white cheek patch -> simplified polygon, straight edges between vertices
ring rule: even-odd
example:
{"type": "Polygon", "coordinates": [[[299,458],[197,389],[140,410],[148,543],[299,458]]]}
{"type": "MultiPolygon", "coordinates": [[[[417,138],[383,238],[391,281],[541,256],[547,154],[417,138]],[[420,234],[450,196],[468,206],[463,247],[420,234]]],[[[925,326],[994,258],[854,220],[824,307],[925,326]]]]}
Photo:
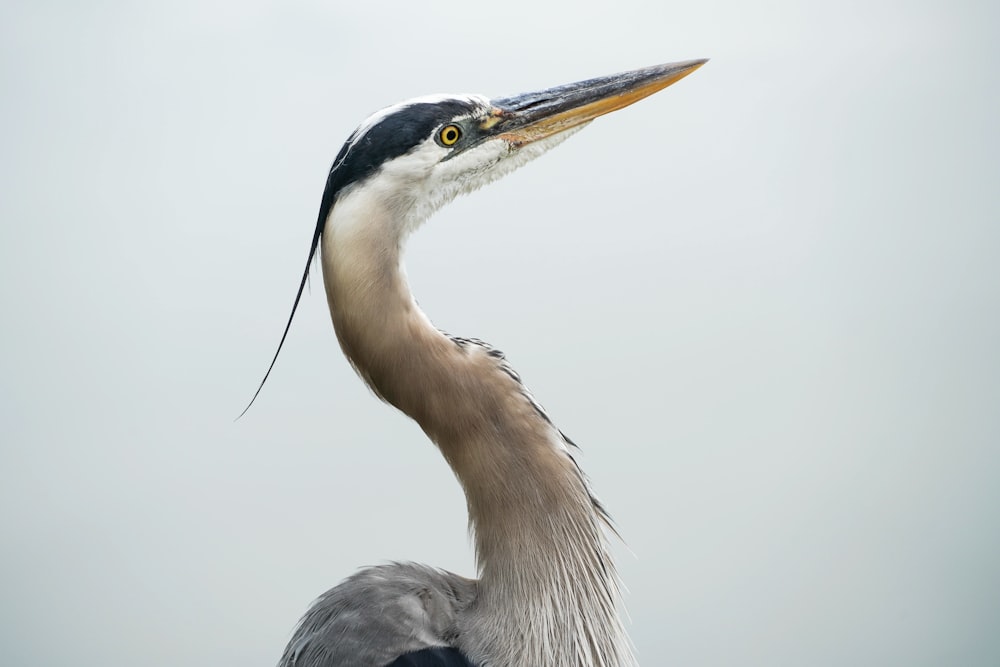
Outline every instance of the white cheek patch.
{"type": "MultiPolygon", "coordinates": [[[[440,208],[458,196],[478,189],[508,174],[553,148],[584,127],[586,123],[516,149],[504,139],[492,139],[447,159],[452,152],[429,138],[407,153],[385,163],[372,175],[355,186],[351,186],[335,207],[345,208],[346,198],[356,205],[375,206],[387,212],[401,238],[408,235],[440,208]]],[[[368,216],[358,211],[356,224],[364,224],[368,216]]]]}
{"type": "Polygon", "coordinates": [[[450,159],[442,161],[432,169],[428,182],[433,207],[432,211],[449,202],[457,196],[474,191],[514,171],[558,145],[584,127],[585,123],[576,127],[515,149],[510,143],[502,139],[491,139],[450,159]]]}

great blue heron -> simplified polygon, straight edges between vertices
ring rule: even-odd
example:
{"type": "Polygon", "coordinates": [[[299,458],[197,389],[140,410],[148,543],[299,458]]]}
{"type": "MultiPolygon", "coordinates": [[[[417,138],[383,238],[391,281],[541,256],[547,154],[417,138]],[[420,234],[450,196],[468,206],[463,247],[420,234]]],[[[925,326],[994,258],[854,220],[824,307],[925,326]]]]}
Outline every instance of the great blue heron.
{"type": "Polygon", "coordinates": [[[618,578],[606,542],[607,516],[574,459],[572,442],[555,426],[499,351],[478,340],[450,336],[436,329],[414,301],[401,268],[402,247],[407,236],[443,204],[504,175],[550,149],[597,116],[617,110],[666,87],[697,69],[704,59],[652,67],[495,100],[474,94],[417,98],[376,112],[358,127],[339,152],[329,174],[304,274],[277,352],[285,340],[316,249],[321,243],[323,278],[336,335],[347,358],[364,381],[380,397],[414,419],[438,447],[464,488],[477,557],[478,581],[417,564],[396,563],[364,569],[321,596],[301,619],[280,661],[280,667],[386,666],[619,667],[635,664],[632,648],[619,616],[618,578]]]}

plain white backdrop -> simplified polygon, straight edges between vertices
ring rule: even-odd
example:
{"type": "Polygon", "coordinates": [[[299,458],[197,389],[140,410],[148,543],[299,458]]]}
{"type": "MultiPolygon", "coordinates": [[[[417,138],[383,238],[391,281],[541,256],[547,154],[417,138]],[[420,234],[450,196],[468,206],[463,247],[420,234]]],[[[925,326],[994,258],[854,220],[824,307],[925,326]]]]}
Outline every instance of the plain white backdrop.
{"type": "Polygon", "coordinates": [[[267,366],[295,293],[330,162],[352,129],[373,110],[412,96],[435,92],[515,93],[662,62],[709,57],[709,65],[660,94],[598,121],[538,162],[444,210],[413,238],[407,257],[411,286],[434,322],[454,334],[484,338],[503,350],[558,425],[583,447],[582,463],[629,545],[616,547],[640,660],[647,666],[991,665],[1000,663],[1000,236],[997,8],[987,2],[618,2],[614,3],[62,2],[6,2],[0,10],[0,313],[0,663],[8,665],[272,665],[309,601],[358,567],[393,559],[418,560],[473,575],[463,497],[444,461],[413,424],[369,395],[338,351],[317,271],[272,378],[247,416],[234,423],[267,366]]]}

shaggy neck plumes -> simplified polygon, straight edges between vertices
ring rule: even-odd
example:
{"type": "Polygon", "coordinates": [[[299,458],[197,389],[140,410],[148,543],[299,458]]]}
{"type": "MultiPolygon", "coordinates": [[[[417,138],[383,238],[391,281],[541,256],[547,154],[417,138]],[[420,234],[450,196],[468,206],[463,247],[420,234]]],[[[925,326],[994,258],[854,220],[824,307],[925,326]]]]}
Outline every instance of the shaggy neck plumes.
{"type": "Polygon", "coordinates": [[[414,419],[439,448],[460,481],[466,494],[480,573],[477,598],[460,617],[457,644],[472,660],[498,667],[532,665],[563,667],[634,665],[630,645],[619,618],[617,580],[603,532],[601,513],[559,430],[554,427],[498,352],[478,342],[451,338],[435,329],[414,301],[400,269],[401,244],[405,229],[387,209],[372,201],[351,201],[362,196],[357,190],[333,207],[321,242],[324,280],[335,329],[343,350],[360,375],[378,395],[414,419]]]}

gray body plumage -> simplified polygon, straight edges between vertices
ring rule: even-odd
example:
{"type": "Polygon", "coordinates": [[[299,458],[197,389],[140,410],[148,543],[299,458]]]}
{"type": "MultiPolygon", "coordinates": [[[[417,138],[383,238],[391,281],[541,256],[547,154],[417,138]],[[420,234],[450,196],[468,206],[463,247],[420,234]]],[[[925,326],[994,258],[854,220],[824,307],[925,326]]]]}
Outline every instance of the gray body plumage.
{"type": "MultiPolygon", "coordinates": [[[[319,598],[298,625],[282,657],[279,667],[382,667],[403,656],[419,656],[424,649],[451,647],[448,659],[482,667],[630,667],[636,663],[620,617],[619,584],[606,539],[607,517],[572,454],[573,444],[556,428],[500,352],[477,340],[448,336],[434,327],[412,297],[401,264],[405,239],[436,210],[458,195],[485,185],[550,149],[597,116],[622,108],[686,76],[705,61],[690,61],[628,72],[524,95],[491,100],[475,94],[414,99],[373,114],[352,135],[336,159],[327,182],[309,256],[321,250],[324,285],[337,338],[348,360],[374,393],[415,420],[444,456],[465,492],[480,578],[473,580],[419,565],[399,563],[364,569],[319,598]]],[[[309,273],[307,262],[292,316],[309,273]]]]}
{"type": "Polygon", "coordinates": [[[457,617],[476,597],[476,581],[415,563],[393,563],[362,570],[321,596],[301,620],[279,663],[279,667],[331,667],[337,665],[350,665],[358,667],[382,667],[401,655],[431,647],[453,646],[457,635],[457,617]]]}

